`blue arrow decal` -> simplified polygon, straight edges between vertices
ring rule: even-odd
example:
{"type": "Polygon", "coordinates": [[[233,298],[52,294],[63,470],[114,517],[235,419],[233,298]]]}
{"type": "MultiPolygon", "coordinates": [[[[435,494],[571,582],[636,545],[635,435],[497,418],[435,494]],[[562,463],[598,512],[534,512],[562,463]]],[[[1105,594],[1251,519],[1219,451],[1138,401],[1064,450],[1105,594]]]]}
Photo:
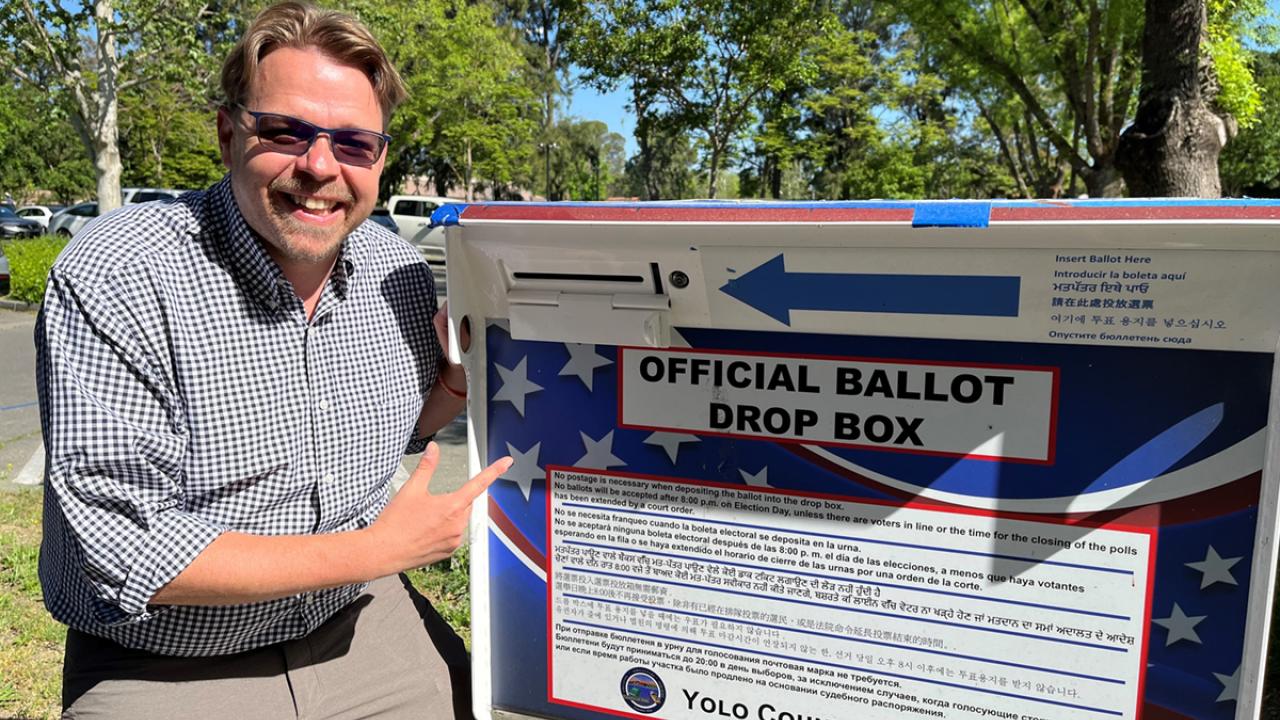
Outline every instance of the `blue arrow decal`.
{"type": "Polygon", "coordinates": [[[763,264],[726,283],[720,291],[790,326],[790,312],[794,310],[1017,317],[1019,305],[1020,276],[1008,276],[800,273],[790,273],[785,270],[784,255],[780,254],[763,264]]]}

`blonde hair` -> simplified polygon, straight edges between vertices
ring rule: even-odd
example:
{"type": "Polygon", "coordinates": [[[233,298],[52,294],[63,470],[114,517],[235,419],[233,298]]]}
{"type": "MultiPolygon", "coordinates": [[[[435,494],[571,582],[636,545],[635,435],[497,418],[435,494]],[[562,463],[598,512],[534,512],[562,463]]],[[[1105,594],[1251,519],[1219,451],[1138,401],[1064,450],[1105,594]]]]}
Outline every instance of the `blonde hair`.
{"type": "Polygon", "coordinates": [[[230,53],[222,67],[221,85],[227,107],[243,104],[259,62],[270,52],[285,47],[301,49],[314,48],[338,61],[360,69],[371,81],[386,123],[395,109],[409,95],[404,82],[371,32],[357,18],[342,12],[323,9],[302,0],[287,0],[266,8],[258,15],[230,53]]]}

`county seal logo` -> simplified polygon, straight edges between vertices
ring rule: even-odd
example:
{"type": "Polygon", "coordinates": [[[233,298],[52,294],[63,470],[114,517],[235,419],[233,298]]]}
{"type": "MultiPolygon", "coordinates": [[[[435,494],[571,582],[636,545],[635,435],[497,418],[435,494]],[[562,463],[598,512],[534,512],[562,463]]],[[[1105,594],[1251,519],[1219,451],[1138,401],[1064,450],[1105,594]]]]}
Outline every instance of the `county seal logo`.
{"type": "Polygon", "coordinates": [[[655,712],[661,708],[664,703],[666,695],[664,686],[661,680],[655,672],[641,667],[635,667],[623,674],[620,685],[621,693],[624,701],[635,711],[646,714],[655,712]]]}

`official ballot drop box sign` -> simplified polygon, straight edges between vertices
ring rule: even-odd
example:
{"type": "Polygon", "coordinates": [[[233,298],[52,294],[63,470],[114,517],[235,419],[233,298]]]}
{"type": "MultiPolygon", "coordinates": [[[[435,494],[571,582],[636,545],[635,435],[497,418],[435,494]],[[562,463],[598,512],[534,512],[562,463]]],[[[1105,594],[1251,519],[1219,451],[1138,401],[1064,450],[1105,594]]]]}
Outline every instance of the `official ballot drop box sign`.
{"type": "Polygon", "coordinates": [[[509,453],[516,462],[476,507],[472,525],[475,710],[478,718],[824,720],[923,718],[1257,718],[1276,531],[1275,361],[1280,314],[1280,205],[1245,201],[1080,202],[587,205],[470,205],[447,210],[450,312],[471,321],[471,469],[509,453]]]}

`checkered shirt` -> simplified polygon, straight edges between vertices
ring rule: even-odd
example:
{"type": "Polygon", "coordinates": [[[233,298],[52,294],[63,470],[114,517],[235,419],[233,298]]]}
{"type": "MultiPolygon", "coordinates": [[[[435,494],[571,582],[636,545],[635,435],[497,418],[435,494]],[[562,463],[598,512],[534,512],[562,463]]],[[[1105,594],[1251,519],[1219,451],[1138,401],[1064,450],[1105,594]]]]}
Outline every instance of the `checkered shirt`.
{"type": "Polygon", "coordinates": [[[187,656],[227,654],[304,636],[356,597],[364,586],[351,586],[237,606],[156,606],[149,600],[224,530],[263,535],[332,533],[367,527],[381,513],[403,451],[418,452],[427,440],[413,437],[423,402],[435,382],[440,352],[432,322],[436,307],[431,271],[410,244],[368,221],[349,234],[310,323],[291,286],[242,218],[226,178],[206,191],[189,193],[176,200],[134,205],[99,218],[70,244],[53,267],[36,332],[38,387],[47,464],[44,534],[39,570],[47,607],[56,619],[77,629],[150,652],[187,656]]]}

